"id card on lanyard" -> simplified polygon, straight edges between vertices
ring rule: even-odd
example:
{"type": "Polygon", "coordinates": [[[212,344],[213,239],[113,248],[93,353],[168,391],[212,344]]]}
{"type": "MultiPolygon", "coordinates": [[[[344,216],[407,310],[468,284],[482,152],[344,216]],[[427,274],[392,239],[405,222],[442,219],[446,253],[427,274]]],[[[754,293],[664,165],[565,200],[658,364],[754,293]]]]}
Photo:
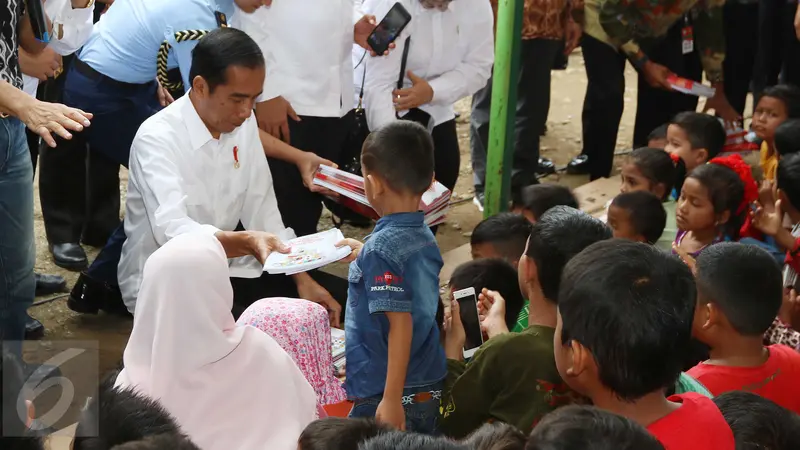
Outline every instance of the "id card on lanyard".
{"type": "Polygon", "coordinates": [[[681,31],[682,39],[682,54],[686,55],[694,51],[694,41],[693,28],[689,21],[688,16],[684,16],[684,26],[681,31]]]}

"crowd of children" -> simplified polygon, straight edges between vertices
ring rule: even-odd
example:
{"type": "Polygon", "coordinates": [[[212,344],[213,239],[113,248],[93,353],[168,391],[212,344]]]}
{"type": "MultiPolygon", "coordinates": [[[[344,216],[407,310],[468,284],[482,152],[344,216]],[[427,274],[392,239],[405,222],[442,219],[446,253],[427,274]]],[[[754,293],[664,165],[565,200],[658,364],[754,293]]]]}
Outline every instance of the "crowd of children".
{"type": "MultiPolygon", "coordinates": [[[[800,392],[794,390],[800,375],[800,177],[799,91],[778,85],[758,101],[753,129],[764,142],[756,178],[740,155],[724,155],[725,131],[718,119],[699,113],[682,113],[651,135],[650,147],[635,150],[622,162],[620,194],[610,202],[605,222],[578,210],[578,201],[567,188],[554,185],[532,185],[519,194],[511,212],[484,220],[471,234],[472,258],[452,273],[444,300],[440,298],[441,253],[417,206],[433,177],[433,146],[427,130],[411,122],[397,122],[371,134],[364,146],[362,157],[366,196],[381,217],[367,242],[345,241],[352,249],[345,325],[347,366],[344,390],[333,375],[325,313],[316,305],[284,299],[256,302],[235,325],[229,312],[232,294],[225,284],[224,251],[208,236],[172,240],[148,260],[132,336],[125,353],[125,369],[103,384],[82,415],[73,449],[185,449],[262,448],[254,443],[271,441],[276,449],[323,450],[417,449],[556,450],[590,449],[789,449],[800,443],[800,392]],[[467,319],[452,293],[469,287],[475,291],[483,343],[470,358],[464,358],[467,319]],[[326,417],[325,408],[346,398],[353,403],[348,418],[326,417]],[[191,332],[175,333],[168,328],[179,319],[191,332]],[[185,350],[203,346],[202,359],[185,350]],[[251,383],[235,395],[234,383],[251,383]]],[[[27,414],[4,415],[2,449],[42,449],[27,414]]],[[[3,355],[3,411],[25,411],[21,374],[13,356],[3,355]]]]}

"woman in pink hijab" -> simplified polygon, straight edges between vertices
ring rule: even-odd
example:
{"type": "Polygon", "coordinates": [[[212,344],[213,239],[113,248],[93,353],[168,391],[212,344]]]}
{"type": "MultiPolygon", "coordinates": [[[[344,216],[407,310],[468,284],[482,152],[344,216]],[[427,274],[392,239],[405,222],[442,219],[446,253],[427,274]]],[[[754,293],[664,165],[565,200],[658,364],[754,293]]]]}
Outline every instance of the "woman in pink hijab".
{"type": "Polygon", "coordinates": [[[231,314],[233,299],[225,250],[213,235],[187,234],[172,239],[146,261],[132,334],[124,353],[124,367],[117,379],[116,386],[130,387],[159,401],[177,419],[182,429],[203,450],[295,450],[301,430],[318,416],[315,392],[291,358],[271,337],[256,328],[248,326],[237,327],[231,314]]]}
{"type": "Polygon", "coordinates": [[[342,385],[335,376],[331,352],[331,332],[329,315],[326,309],[318,304],[303,300],[283,298],[269,298],[257,301],[247,308],[237,322],[238,325],[249,325],[257,328],[274,338],[293,359],[316,392],[319,404],[324,405],[337,404],[347,399],[342,385]]]}

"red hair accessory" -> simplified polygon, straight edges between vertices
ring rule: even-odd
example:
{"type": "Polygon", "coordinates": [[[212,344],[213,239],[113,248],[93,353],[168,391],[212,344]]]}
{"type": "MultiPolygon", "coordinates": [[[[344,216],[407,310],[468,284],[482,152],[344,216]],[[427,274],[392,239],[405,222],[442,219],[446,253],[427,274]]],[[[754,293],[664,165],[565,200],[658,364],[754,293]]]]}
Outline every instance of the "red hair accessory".
{"type": "MultiPolygon", "coordinates": [[[[713,158],[709,163],[717,164],[727,167],[735,172],[744,184],[744,194],[743,199],[736,212],[737,216],[743,214],[750,204],[758,200],[758,186],[752,175],[751,168],[742,158],[739,154],[734,154],[729,156],[713,158]]],[[[757,237],[758,233],[753,227],[751,223],[751,218],[748,213],[740,230],[740,237],[757,237]]]]}
{"type": "Polygon", "coordinates": [[[674,153],[668,153],[673,163],[677,165],[678,164],[680,160],[680,156],[674,153]]]}

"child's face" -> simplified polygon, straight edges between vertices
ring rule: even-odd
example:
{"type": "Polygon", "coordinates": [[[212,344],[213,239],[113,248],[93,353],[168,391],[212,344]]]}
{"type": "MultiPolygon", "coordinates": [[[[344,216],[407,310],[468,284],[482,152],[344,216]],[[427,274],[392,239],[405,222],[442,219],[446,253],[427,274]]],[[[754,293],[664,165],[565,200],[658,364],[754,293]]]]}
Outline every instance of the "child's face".
{"type": "Polygon", "coordinates": [[[645,191],[654,193],[652,183],[645,177],[644,177],[639,169],[635,164],[629,162],[622,165],[621,172],[621,181],[620,192],[624,194],[625,193],[639,191],[645,191]]]}
{"type": "Polygon", "coordinates": [[[669,153],[678,155],[685,163],[687,172],[689,172],[698,166],[708,161],[708,153],[706,149],[693,149],[688,136],[682,128],[677,125],[672,124],[668,126],[667,135],[667,143],[664,149],[669,153]]]}
{"type": "Polygon", "coordinates": [[[687,231],[705,230],[713,228],[719,225],[708,191],[699,181],[691,177],[687,177],[682,188],[676,211],[676,224],[679,229],[687,231]]]}
{"type": "Polygon", "coordinates": [[[631,211],[619,207],[612,203],[609,208],[607,221],[613,232],[613,237],[618,238],[625,239],[637,242],[644,242],[646,241],[643,236],[636,232],[631,222],[631,211]]]}
{"type": "Polygon", "coordinates": [[[788,114],[784,103],[779,99],[772,97],[764,96],[759,101],[753,115],[752,128],[758,137],[764,140],[771,142],[774,138],[776,128],[782,123],[788,119],[788,114]]]}

